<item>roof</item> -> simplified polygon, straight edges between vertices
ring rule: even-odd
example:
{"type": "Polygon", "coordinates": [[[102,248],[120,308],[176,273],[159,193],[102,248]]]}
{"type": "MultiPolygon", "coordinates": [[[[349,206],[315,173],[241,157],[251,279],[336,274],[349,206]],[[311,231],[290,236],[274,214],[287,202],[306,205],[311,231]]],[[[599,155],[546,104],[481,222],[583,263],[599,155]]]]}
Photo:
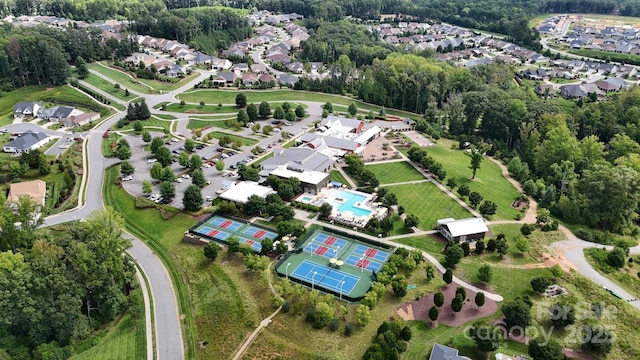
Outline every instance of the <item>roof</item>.
{"type": "Polygon", "coordinates": [[[217,75],[216,79],[222,79],[228,82],[230,81],[232,82],[236,80],[236,74],[233,72],[219,72],[217,75]]]}
{"type": "Polygon", "coordinates": [[[291,165],[297,168],[306,170],[321,171],[331,167],[335,162],[332,158],[309,148],[286,148],[284,149],[278,149],[274,150],[274,156],[262,162],[261,165],[262,169],[273,168],[282,165],[291,165]]]}
{"type": "Polygon", "coordinates": [[[353,140],[361,144],[363,144],[367,142],[382,131],[382,129],[376,125],[374,125],[374,126],[364,131],[355,138],[353,140]]]}
{"type": "Polygon", "coordinates": [[[450,347],[435,343],[433,346],[429,360],[469,360],[469,358],[464,356],[458,355],[459,350],[454,348],[450,348],[450,347]]]}
{"type": "Polygon", "coordinates": [[[354,151],[357,149],[360,144],[353,140],[343,139],[331,136],[326,136],[316,133],[307,133],[300,137],[300,141],[310,143],[316,140],[320,139],[329,147],[345,150],[354,151]]]}
{"type": "Polygon", "coordinates": [[[482,218],[477,218],[473,217],[475,218],[471,218],[456,220],[450,218],[438,220],[438,224],[446,227],[454,238],[455,237],[474,234],[481,233],[489,231],[489,230],[482,218]]]}
{"type": "Polygon", "coordinates": [[[48,137],[45,133],[40,132],[35,134],[32,130],[27,130],[20,136],[6,145],[4,147],[11,147],[20,150],[24,150],[29,148],[39,142],[48,137]]]}
{"type": "Polygon", "coordinates": [[[362,121],[355,119],[330,115],[332,116],[328,116],[321,121],[321,124],[329,127],[330,126],[336,123],[336,122],[345,127],[347,127],[355,129],[359,127],[362,123],[362,121]]]}
{"type": "Polygon", "coordinates": [[[41,104],[37,102],[19,102],[14,105],[14,113],[18,112],[22,114],[25,110],[29,110],[32,113],[34,113],[34,109],[35,105],[41,106],[41,104]]]}
{"type": "Polygon", "coordinates": [[[317,185],[321,183],[331,176],[327,173],[316,171],[309,170],[299,171],[294,170],[290,167],[284,166],[279,166],[271,172],[271,174],[279,177],[288,179],[296,177],[302,183],[317,185]]]}
{"type": "Polygon", "coordinates": [[[260,185],[256,182],[246,181],[242,181],[237,183],[230,185],[228,190],[220,194],[220,198],[235,202],[246,203],[251,195],[256,195],[266,199],[266,196],[275,192],[272,188],[260,185]]]}
{"type": "Polygon", "coordinates": [[[9,194],[7,200],[13,202],[17,202],[20,196],[26,195],[31,197],[37,204],[43,204],[45,199],[46,191],[46,182],[39,180],[34,180],[30,181],[10,184],[10,189],[9,194]]]}

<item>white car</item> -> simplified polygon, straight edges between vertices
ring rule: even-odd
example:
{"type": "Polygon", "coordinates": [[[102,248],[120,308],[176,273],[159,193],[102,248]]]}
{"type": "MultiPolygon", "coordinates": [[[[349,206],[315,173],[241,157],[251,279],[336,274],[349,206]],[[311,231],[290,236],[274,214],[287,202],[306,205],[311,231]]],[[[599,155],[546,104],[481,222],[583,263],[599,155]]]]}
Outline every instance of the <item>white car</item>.
{"type": "Polygon", "coordinates": [[[180,140],[178,139],[174,137],[175,138],[171,138],[171,142],[177,142],[180,140]]]}
{"type": "Polygon", "coordinates": [[[60,145],[59,148],[62,149],[68,149],[69,147],[69,145],[60,145]]]}
{"type": "Polygon", "coordinates": [[[192,177],[188,174],[183,174],[182,177],[184,179],[189,179],[192,177]]]}
{"type": "Polygon", "coordinates": [[[152,159],[148,159],[148,162],[149,164],[157,162],[157,159],[153,158],[152,159]]]}
{"type": "Polygon", "coordinates": [[[202,166],[205,168],[211,168],[211,165],[207,163],[204,163],[202,166]]]}
{"type": "Polygon", "coordinates": [[[69,131],[65,132],[65,135],[72,135],[75,133],[72,131],[69,131]]]}
{"type": "Polygon", "coordinates": [[[126,176],[122,178],[122,181],[129,181],[133,180],[133,176],[129,175],[130,176],[126,176]]]}
{"type": "Polygon", "coordinates": [[[181,178],[177,178],[176,181],[178,183],[182,183],[183,181],[183,179],[181,178]]]}

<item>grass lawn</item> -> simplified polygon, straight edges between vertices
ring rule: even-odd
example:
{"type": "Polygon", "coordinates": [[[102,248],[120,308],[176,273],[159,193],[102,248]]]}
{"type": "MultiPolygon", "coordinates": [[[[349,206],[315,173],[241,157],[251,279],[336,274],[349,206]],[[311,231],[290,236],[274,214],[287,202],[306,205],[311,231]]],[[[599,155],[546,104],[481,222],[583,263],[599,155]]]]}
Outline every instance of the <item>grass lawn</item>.
{"type": "Polygon", "coordinates": [[[414,214],[420,219],[419,228],[425,230],[433,229],[438,219],[447,218],[451,217],[457,219],[469,217],[472,215],[454,200],[441,191],[438,187],[428,181],[427,183],[392,186],[385,187],[397,196],[398,204],[404,207],[407,214],[414,214]]]}
{"type": "Polygon", "coordinates": [[[141,121],[145,129],[160,131],[159,127],[160,128],[168,130],[171,123],[171,120],[164,120],[152,117],[145,120],[139,120],[133,121],[126,125],[121,128],[117,128],[117,130],[124,130],[133,129],[136,121],[141,121]]]}
{"type": "Polygon", "coordinates": [[[640,298],[640,282],[637,275],[638,269],[633,266],[639,262],[640,257],[635,256],[634,263],[628,263],[623,267],[619,269],[614,269],[606,263],[607,251],[602,249],[590,248],[591,249],[584,249],[585,257],[590,264],[597,270],[605,276],[613,281],[628,292],[635,297],[640,298]]]}
{"type": "Polygon", "coordinates": [[[412,165],[405,161],[395,162],[371,165],[367,165],[367,169],[371,170],[374,173],[381,184],[387,184],[404,182],[418,180],[425,180],[424,176],[417,171],[412,165]]]}
{"type": "Polygon", "coordinates": [[[83,80],[89,84],[103,91],[108,93],[114,97],[121,100],[128,101],[134,98],[136,96],[132,94],[126,96],[124,88],[115,88],[114,83],[106,80],[93,73],[89,73],[89,76],[83,80]]]}
{"type": "Polygon", "coordinates": [[[520,231],[521,224],[501,224],[488,226],[494,238],[501,233],[505,234],[509,245],[507,256],[511,259],[513,263],[520,264],[536,262],[542,261],[542,256],[544,252],[548,252],[547,246],[551,243],[565,239],[564,235],[559,231],[542,232],[541,230],[537,229],[526,238],[529,244],[529,248],[525,254],[521,254],[517,249],[515,245],[515,240],[519,237],[523,236],[520,231]]]}
{"type": "Polygon", "coordinates": [[[182,105],[179,103],[172,103],[167,105],[165,111],[172,112],[182,113],[205,114],[210,114],[223,113],[229,116],[234,116],[229,113],[237,114],[238,110],[235,105],[224,105],[220,107],[216,105],[207,105],[201,106],[198,104],[188,104],[182,105]]]}
{"type": "Polygon", "coordinates": [[[163,92],[169,92],[175,90],[180,87],[199,76],[200,73],[194,72],[191,74],[186,76],[178,81],[168,81],[168,82],[156,80],[146,79],[138,79],[142,83],[150,86],[154,89],[163,92]]]}
{"type": "Polygon", "coordinates": [[[149,94],[156,92],[148,86],[139,82],[138,80],[133,78],[129,75],[124,72],[117,70],[106,65],[102,65],[97,63],[88,64],[88,68],[110,78],[116,83],[120,84],[123,90],[128,89],[135,91],[139,93],[149,94]]]}
{"type": "MultiPolygon", "coordinates": [[[[246,94],[248,103],[259,103],[263,101],[271,102],[294,101],[303,101],[328,102],[335,104],[348,106],[354,101],[360,111],[372,111],[377,114],[382,106],[369,104],[344,96],[314,92],[290,90],[267,90],[249,91],[245,90],[241,91],[233,90],[206,90],[196,90],[183,93],[176,97],[189,103],[198,103],[203,100],[207,103],[235,104],[235,98],[238,93],[242,92],[246,94]]],[[[418,114],[397,110],[385,108],[386,113],[390,115],[415,118],[421,118],[418,114]]]]}
{"type": "Polygon", "coordinates": [[[331,170],[330,173],[330,180],[333,181],[337,181],[348,186],[350,184],[343,174],[337,170],[331,170]]]}
{"type": "MultiPolygon", "coordinates": [[[[187,129],[199,129],[211,126],[230,130],[235,131],[238,130],[226,124],[226,120],[203,120],[190,118],[187,125],[187,129]]],[[[231,119],[235,120],[235,117],[231,118],[231,119]]]]}
{"type": "Polygon", "coordinates": [[[412,237],[404,238],[393,240],[395,242],[411,246],[429,253],[435,256],[439,256],[444,248],[446,243],[438,241],[429,236],[416,236],[412,237]]]}
{"type": "MultiPolygon", "coordinates": [[[[103,330],[93,341],[99,341],[95,346],[72,357],[72,360],[104,360],[115,359],[130,360],[144,359],[146,354],[146,342],[145,329],[144,312],[142,310],[140,319],[132,318],[131,314],[126,314],[103,330]]],[[[143,297],[139,296],[140,303],[137,305],[143,308],[143,297]]],[[[140,293],[141,289],[136,289],[135,292],[140,293]]]]}
{"type": "Polygon", "coordinates": [[[520,211],[511,207],[511,202],[521,195],[516,188],[503,177],[500,167],[490,160],[486,158],[482,161],[480,169],[478,169],[475,180],[471,181],[471,170],[469,169],[470,159],[463,151],[450,149],[453,141],[440,139],[437,143],[438,146],[428,149],[428,154],[442,164],[447,173],[447,179],[454,177],[458,186],[465,184],[469,186],[470,190],[479,192],[485,200],[489,200],[494,201],[497,205],[497,213],[492,217],[498,219],[505,219],[514,220],[520,211]]]}
{"type": "Polygon", "coordinates": [[[241,145],[246,146],[252,146],[257,144],[258,140],[253,139],[236,135],[224,132],[217,131],[213,131],[207,134],[207,135],[211,134],[212,137],[216,139],[220,139],[224,136],[228,136],[232,141],[233,142],[239,142],[241,145]]]}
{"type": "Polygon", "coordinates": [[[164,120],[174,120],[178,119],[174,116],[169,114],[152,114],[152,118],[153,117],[164,120]]]}

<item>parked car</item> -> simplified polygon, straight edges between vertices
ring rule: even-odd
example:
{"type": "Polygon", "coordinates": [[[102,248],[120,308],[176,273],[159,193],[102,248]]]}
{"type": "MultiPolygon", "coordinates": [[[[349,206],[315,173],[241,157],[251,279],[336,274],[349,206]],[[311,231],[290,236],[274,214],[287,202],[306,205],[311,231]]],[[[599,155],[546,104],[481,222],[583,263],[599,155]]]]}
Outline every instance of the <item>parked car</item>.
{"type": "Polygon", "coordinates": [[[183,174],[181,177],[184,179],[189,179],[192,177],[188,174],[183,174]]]}
{"type": "Polygon", "coordinates": [[[157,162],[157,159],[153,158],[149,159],[148,158],[148,162],[149,164],[157,162]]]}
{"type": "Polygon", "coordinates": [[[69,147],[69,145],[60,145],[59,148],[62,149],[68,149],[69,147]]]}
{"type": "Polygon", "coordinates": [[[204,144],[199,144],[196,148],[200,150],[205,148],[207,146],[204,144]]]}
{"type": "Polygon", "coordinates": [[[130,176],[126,176],[122,178],[122,181],[129,181],[133,180],[133,176],[129,175],[130,176]]]}
{"type": "Polygon", "coordinates": [[[177,178],[176,181],[178,183],[182,183],[183,181],[183,179],[181,178],[177,178]]]}
{"type": "Polygon", "coordinates": [[[171,137],[171,142],[179,142],[179,139],[178,139],[174,137],[172,139],[171,137]]]}
{"type": "Polygon", "coordinates": [[[0,133],[4,133],[5,134],[9,132],[9,130],[5,128],[1,129],[0,128],[0,133]]]}
{"type": "Polygon", "coordinates": [[[65,135],[72,135],[75,133],[72,131],[69,131],[65,132],[65,135]]]}
{"type": "Polygon", "coordinates": [[[67,142],[71,142],[75,140],[74,139],[70,137],[66,139],[67,142]]]}
{"type": "Polygon", "coordinates": [[[175,154],[179,154],[181,153],[177,150],[173,150],[172,153],[175,154]]]}
{"type": "Polygon", "coordinates": [[[271,122],[273,125],[279,125],[284,121],[279,120],[275,120],[271,122]]]}
{"type": "Polygon", "coordinates": [[[292,123],[287,121],[287,122],[284,123],[285,126],[292,126],[292,123]]]}

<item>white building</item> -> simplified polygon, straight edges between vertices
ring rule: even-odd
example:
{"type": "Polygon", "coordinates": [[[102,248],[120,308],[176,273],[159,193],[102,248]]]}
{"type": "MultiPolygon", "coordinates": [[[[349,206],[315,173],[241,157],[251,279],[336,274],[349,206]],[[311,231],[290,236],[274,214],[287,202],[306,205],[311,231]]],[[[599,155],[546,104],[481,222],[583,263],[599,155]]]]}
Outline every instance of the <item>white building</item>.
{"type": "Polygon", "coordinates": [[[220,198],[226,200],[243,204],[247,202],[250,196],[255,195],[264,198],[268,195],[276,192],[272,188],[260,185],[256,182],[246,181],[243,181],[230,184],[227,190],[220,194],[220,198]]]}
{"type": "Polygon", "coordinates": [[[482,218],[471,218],[456,220],[452,218],[447,218],[437,220],[437,228],[441,235],[447,239],[447,241],[457,243],[466,241],[470,242],[484,238],[486,234],[489,230],[482,218]]]}

